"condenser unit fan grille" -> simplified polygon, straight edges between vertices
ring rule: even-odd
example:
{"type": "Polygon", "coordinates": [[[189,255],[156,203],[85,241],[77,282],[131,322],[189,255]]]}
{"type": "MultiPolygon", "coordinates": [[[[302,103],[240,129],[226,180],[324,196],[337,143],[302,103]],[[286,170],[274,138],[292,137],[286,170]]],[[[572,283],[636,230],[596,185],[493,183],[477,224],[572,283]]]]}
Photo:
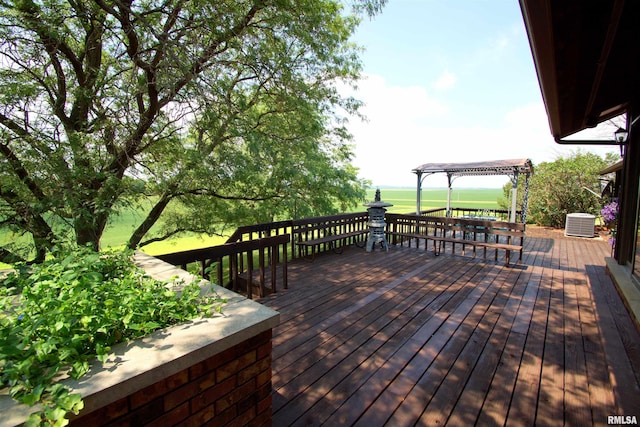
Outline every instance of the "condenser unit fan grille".
{"type": "Polygon", "coordinates": [[[595,216],[587,213],[571,213],[566,216],[565,231],[565,235],[569,236],[590,237],[594,237],[595,229],[595,216]]]}

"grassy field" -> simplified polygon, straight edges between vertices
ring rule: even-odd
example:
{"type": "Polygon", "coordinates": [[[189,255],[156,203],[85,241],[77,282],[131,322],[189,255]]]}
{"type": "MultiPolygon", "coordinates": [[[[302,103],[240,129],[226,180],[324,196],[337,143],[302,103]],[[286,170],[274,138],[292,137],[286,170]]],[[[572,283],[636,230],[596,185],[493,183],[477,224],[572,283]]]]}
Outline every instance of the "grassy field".
{"type": "MultiPolygon", "coordinates": [[[[148,207],[143,206],[137,209],[132,208],[124,211],[112,218],[103,236],[102,243],[103,248],[123,246],[133,230],[143,220],[145,208],[150,208],[150,203],[148,207]]],[[[193,235],[155,243],[142,248],[144,252],[154,255],[222,244],[226,241],[226,237],[193,235]]],[[[485,209],[498,208],[498,200],[502,195],[502,189],[454,189],[452,193],[452,207],[465,207],[485,209]]],[[[394,205],[387,210],[394,213],[414,213],[416,208],[416,188],[381,188],[381,199],[394,205]]],[[[422,209],[446,207],[447,191],[444,187],[437,189],[424,189],[422,193],[422,209]]],[[[16,236],[6,233],[0,236],[0,246],[7,242],[17,240],[16,236]]],[[[375,188],[368,191],[366,201],[373,201],[375,196],[375,188]]],[[[353,209],[353,211],[363,211],[367,208],[361,205],[353,209]]]]}
{"type": "MultiPolygon", "coordinates": [[[[502,189],[454,189],[452,191],[451,202],[453,207],[488,209],[499,208],[498,204],[498,200],[502,195],[502,189]]],[[[416,188],[380,188],[381,200],[395,205],[387,209],[389,212],[398,213],[413,213],[416,209],[416,188]]],[[[443,188],[422,189],[421,206],[422,210],[434,208],[446,207],[447,199],[447,189],[443,188]]],[[[368,191],[367,200],[373,200],[375,195],[375,188],[368,191]]]]}

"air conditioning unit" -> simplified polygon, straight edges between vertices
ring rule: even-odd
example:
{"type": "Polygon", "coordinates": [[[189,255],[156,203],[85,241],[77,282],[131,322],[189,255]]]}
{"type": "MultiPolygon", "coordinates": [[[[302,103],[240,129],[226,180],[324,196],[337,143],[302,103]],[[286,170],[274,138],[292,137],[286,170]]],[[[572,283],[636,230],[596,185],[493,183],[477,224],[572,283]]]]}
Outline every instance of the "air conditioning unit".
{"type": "Polygon", "coordinates": [[[566,215],[565,232],[565,236],[594,237],[595,233],[595,221],[596,217],[593,215],[585,213],[571,213],[566,215]]]}

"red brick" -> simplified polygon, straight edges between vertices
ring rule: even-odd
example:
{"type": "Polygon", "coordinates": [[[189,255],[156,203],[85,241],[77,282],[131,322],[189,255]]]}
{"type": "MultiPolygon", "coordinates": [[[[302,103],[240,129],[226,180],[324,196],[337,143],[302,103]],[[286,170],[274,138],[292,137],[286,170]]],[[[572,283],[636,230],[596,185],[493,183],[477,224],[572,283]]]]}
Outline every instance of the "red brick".
{"type": "Polygon", "coordinates": [[[216,377],[218,382],[220,382],[232,375],[234,375],[242,369],[248,366],[256,361],[256,354],[255,350],[242,355],[220,367],[216,371],[217,376],[216,377]]]}
{"type": "Polygon", "coordinates": [[[70,425],[103,425],[107,423],[118,426],[147,424],[151,427],[170,425],[195,426],[210,425],[271,425],[272,399],[271,371],[272,331],[268,330],[223,352],[171,376],[106,407],[72,420],[70,425]]]}
{"type": "Polygon", "coordinates": [[[82,412],[75,418],[71,419],[69,425],[72,426],[100,425],[114,420],[125,415],[129,412],[129,407],[127,398],[125,397],[114,402],[108,405],[86,414],[82,412]]]}
{"type": "Polygon", "coordinates": [[[165,382],[169,391],[170,391],[189,382],[189,377],[187,368],[184,370],[179,372],[166,378],[165,382]]]}
{"type": "Polygon", "coordinates": [[[164,409],[169,410],[199,394],[203,391],[215,385],[215,371],[200,377],[196,380],[174,390],[164,396],[164,409]]]}
{"type": "Polygon", "coordinates": [[[224,411],[216,415],[216,417],[210,420],[202,426],[209,426],[213,427],[226,426],[234,419],[235,419],[237,415],[237,411],[235,406],[231,406],[224,411]]]}
{"type": "Polygon", "coordinates": [[[191,416],[185,420],[177,424],[176,426],[185,427],[200,427],[204,425],[209,421],[213,419],[214,415],[214,408],[211,406],[209,406],[191,416]]]}
{"type": "Polygon", "coordinates": [[[129,412],[129,406],[126,398],[122,398],[110,404],[104,408],[104,413],[100,415],[103,420],[108,420],[115,419],[119,417],[123,416],[129,412]]]}
{"type": "Polygon", "coordinates": [[[256,417],[249,425],[257,427],[271,427],[272,425],[272,414],[271,410],[260,413],[260,411],[256,416],[256,417]]]}
{"type": "Polygon", "coordinates": [[[130,404],[132,409],[135,409],[155,399],[188,382],[188,370],[183,370],[167,378],[130,395],[130,404]]]}
{"type": "Polygon", "coordinates": [[[261,345],[257,348],[257,358],[260,359],[268,357],[271,357],[272,351],[272,341],[270,340],[265,343],[261,345]]]}
{"type": "Polygon", "coordinates": [[[190,407],[189,402],[186,402],[181,405],[175,408],[168,412],[166,412],[159,418],[146,425],[145,427],[164,427],[176,424],[185,419],[189,417],[190,413],[190,407]]]}
{"type": "Polygon", "coordinates": [[[246,426],[250,424],[252,420],[254,420],[256,416],[255,407],[253,406],[241,413],[229,423],[224,426],[227,427],[242,427],[246,426]]]}
{"type": "Polygon", "coordinates": [[[259,400],[256,406],[258,414],[262,414],[264,412],[268,413],[270,417],[272,410],[272,396],[270,392],[269,395],[263,399],[259,400]]]}
{"type": "Polygon", "coordinates": [[[162,416],[164,412],[162,400],[163,399],[159,398],[135,410],[130,412],[125,416],[107,425],[120,426],[130,425],[133,426],[139,426],[144,425],[162,416]]]}
{"type": "Polygon", "coordinates": [[[259,401],[260,400],[269,397],[272,395],[272,389],[271,384],[267,384],[260,387],[257,387],[256,393],[255,393],[259,401]]]}
{"type": "Polygon", "coordinates": [[[206,406],[214,404],[216,400],[232,392],[232,391],[236,386],[236,377],[234,376],[229,378],[225,381],[198,394],[191,399],[191,411],[194,413],[200,410],[206,406]]]}
{"type": "Polygon", "coordinates": [[[216,407],[216,413],[219,413],[231,406],[242,400],[256,391],[255,385],[255,381],[250,381],[236,388],[230,393],[226,395],[217,401],[215,405],[216,407]]]}
{"type": "Polygon", "coordinates": [[[247,344],[253,347],[257,347],[271,340],[272,336],[272,331],[273,330],[269,329],[247,340],[247,344]]]}
{"type": "Polygon", "coordinates": [[[225,363],[230,359],[235,357],[234,351],[229,349],[221,353],[215,355],[189,368],[190,379],[194,379],[206,373],[214,370],[221,365],[225,363]]]}
{"type": "Polygon", "coordinates": [[[256,377],[256,382],[258,387],[259,387],[266,384],[271,384],[272,374],[271,368],[271,364],[269,364],[269,368],[259,373],[256,377]]]}
{"type": "Polygon", "coordinates": [[[271,366],[271,359],[262,359],[242,370],[238,374],[238,384],[242,384],[247,381],[258,376],[258,374],[265,371],[270,370],[271,366]]]}
{"type": "Polygon", "coordinates": [[[241,414],[247,412],[250,408],[254,408],[254,410],[257,405],[258,400],[254,392],[245,398],[240,400],[237,404],[238,412],[239,413],[241,414]]]}
{"type": "Polygon", "coordinates": [[[138,408],[167,393],[167,387],[163,380],[130,395],[129,399],[132,410],[138,408]]]}

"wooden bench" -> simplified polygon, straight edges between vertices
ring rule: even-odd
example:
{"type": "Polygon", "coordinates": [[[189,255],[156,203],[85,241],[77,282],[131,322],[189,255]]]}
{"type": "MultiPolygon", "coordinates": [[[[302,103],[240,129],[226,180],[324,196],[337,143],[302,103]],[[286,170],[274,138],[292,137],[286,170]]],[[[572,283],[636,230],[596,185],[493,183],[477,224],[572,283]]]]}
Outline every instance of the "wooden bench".
{"type": "Polygon", "coordinates": [[[298,224],[294,223],[292,234],[293,234],[295,243],[299,251],[299,255],[314,260],[316,253],[316,249],[320,248],[332,250],[336,253],[342,253],[344,246],[352,242],[361,247],[364,246],[364,239],[357,239],[369,233],[369,229],[365,228],[361,218],[346,216],[340,216],[328,221],[313,221],[313,219],[297,220],[298,224]],[[311,253],[309,256],[309,249],[311,249],[311,253]]]}
{"type": "MultiPolygon", "coordinates": [[[[401,246],[407,238],[410,246],[411,239],[415,239],[417,246],[422,238],[427,251],[429,241],[433,241],[433,251],[437,255],[446,250],[447,244],[451,245],[451,254],[455,253],[456,245],[461,245],[463,256],[467,246],[471,246],[473,250],[473,256],[476,257],[476,248],[482,248],[484,258],[487,254],[487,249],[493,249],[495,253],[494,257],[497,261],[499,249],[506,251],[506,265],[510,263],[511,250],[519,252],[519,260],[522,260],[522,250],[524,241],[525,229],[524,224],[501,221],[493,221],[463,218],[429,217],[408,216],[404,215],[400,222],[401,226],[392,227],[388,233],[390,237],[399,237],[401,246]]],[[[395,239],[391,239],[392,243],[396,243],[395,239]]]]}

